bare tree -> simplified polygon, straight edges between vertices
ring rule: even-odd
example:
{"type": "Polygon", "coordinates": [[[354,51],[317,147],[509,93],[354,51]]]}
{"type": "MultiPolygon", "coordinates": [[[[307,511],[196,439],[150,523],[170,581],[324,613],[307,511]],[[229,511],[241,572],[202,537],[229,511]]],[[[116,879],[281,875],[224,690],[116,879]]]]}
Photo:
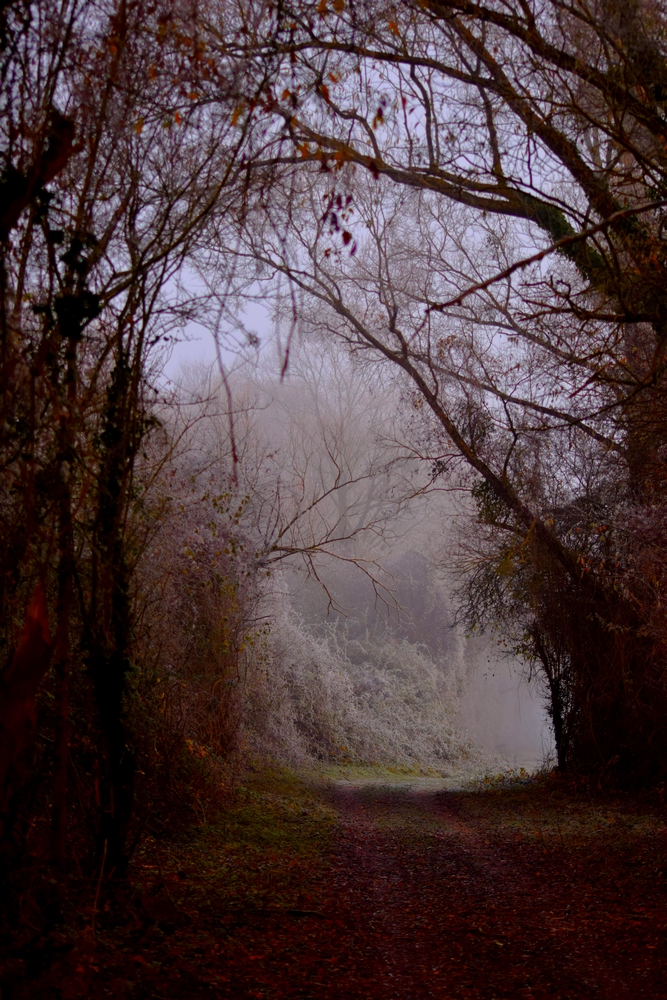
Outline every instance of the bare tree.
{"type": "Polygon", "coordinates": [[[420,481],[412,450],[401,444],[395,427],[398,393],[380,379],[377,371],[367,371],[327,344],[294,346],[288,374],[280,378],[275,356],[228,372],[226,388],[213,386],[202,393],[200,385],[190,386],[190,406],[199,406],[197,421],[188,440],[187,467],[203,482],[210,474],[243,506],[243,523],[259,570],[269,573],[281,563],[298,566],[322,582],[323,567],[332,561],[345,562],[367,575],[384,599],[390,600],[380,563],[405,512],[421,494],[424,483],[420,481]],[[227,406],[227,390],[234,404],[231,415],[227,406]],[[234,474],[230,470],[231,454],[237,456],[234,474]]]}

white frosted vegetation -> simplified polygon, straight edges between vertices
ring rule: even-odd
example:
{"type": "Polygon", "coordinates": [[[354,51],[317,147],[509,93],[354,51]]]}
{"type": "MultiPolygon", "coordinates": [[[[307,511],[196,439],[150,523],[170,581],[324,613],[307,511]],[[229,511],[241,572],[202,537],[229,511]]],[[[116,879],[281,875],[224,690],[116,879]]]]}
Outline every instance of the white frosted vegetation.
{"type": "Polygon", "coordinates": [[[427,648],[387,634],[368,634],[362,638],[350,638],[345,628],[331,628],[318,635],[287,607],[274,616],[264,649],[265,663],[249,682],[243,726],[245,740],[253,749],[296,762],[319,761],[395,765],[443,775],[464,771],[475,772],[503,764],[472,742],[464,732],[456,728],[454,718],[459,704],[456,694],[456,664],[438,664],[432,659],[427,648]]]}

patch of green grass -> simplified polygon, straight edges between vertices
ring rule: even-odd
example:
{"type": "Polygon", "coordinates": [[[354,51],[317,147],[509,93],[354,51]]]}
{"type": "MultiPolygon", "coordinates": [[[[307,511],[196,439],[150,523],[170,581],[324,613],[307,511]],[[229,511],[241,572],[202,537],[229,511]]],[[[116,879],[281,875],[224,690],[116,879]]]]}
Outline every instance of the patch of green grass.
{"type": "Polygon", "coordinates": [[[459,794],[458,799],[463,817],[471,820],[491,836],[514,836],[527,841],[536,840],[547,846],[573,846],[612,841],[618,846],[623,842],[631,843],[636,839],[664,834],[667,824],[664,808],[641,801],[635,796],[573,788],[553,776],[541,776],[541,780],[525,782],[505,780],[480,783],[473,789],[459,794]]]}
{"type": "MultiPolygon", "coordinates": [[[[311,783],[318,784],[325,782],[344,782],[356,785],[375,785],[379,787],[406,784],[417,784],[421,781],[448,782],[439,772],[422,768],[399,765],[369,764],[350,763],[346,764],[324,764],[303,772],[311,783]]],[[[457,786],[461,784],[461,780],[459,776],[452,779],[457,786]]]]}
{"type": "Polygon", "coordinates": [[[227,811],[205,836],[215,841],[224,841],[227,851],[242,848],[268,852],[282,851],[299,856],[321,852],[328,847],[336,814],[324,801],[314,788],[307,785],[295,774],[285,769],[278,770],[266,769],[245,776],[235,793],[235,800],[227,811]]]}
{"type": "Polygon", "coordinates": [[[327,865],[337,815],[317,789],[287,769],[260,768],[243,774],[215,823],[194,827],[175,841],[146,840],[134,866],[137,880],[159,881],[177,909],[201,913],[243,906],[271,908],[299,907],[311,882],[322,877],[327,865]]]}

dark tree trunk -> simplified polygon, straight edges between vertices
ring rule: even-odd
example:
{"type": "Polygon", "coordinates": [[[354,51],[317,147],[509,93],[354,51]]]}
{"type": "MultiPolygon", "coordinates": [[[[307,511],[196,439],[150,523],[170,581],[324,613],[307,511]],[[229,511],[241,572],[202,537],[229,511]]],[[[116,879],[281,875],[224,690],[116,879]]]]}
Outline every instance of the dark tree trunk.
{"type": "Polygon", "coordinates": [[[106,759],[101,762],[101,818],[98,836],[98,860],[105,855],[105,869],[108,877],[122,877],[127,867],[127,838],[133,810],[135,759],[125,718],[127,680],[131,665],[130,655],[132,627],[129,593],[130,571],[127,565],[125,516],[134,460],[141,435],[142,416],[138,411],[131,371],[121,356],[117,361],[107,395],[107,405],[101,441],[102,451],[100,466],[99,503],[93,538],[92,603],[88,629],[89,662],[95,690],[100,722],[106,745],[106,759]]]}

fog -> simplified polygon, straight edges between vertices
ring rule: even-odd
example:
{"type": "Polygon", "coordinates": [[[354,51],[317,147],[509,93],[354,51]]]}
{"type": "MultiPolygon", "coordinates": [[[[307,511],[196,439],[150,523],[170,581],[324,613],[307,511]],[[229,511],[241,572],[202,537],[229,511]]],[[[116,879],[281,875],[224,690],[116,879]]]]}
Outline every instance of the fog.
{"type": "Polygon", "coordinates": [[[303,580],[293,584],[292,603],[312,628],[334,623],[344,627],[348,635],[390,636],[424,647],[447,681],[452,723],[494,758],[499,758],[511,768],[537,769],[553,758],[554,746],[544,698],[535,679],[530,680],[525,664],[506,653],[497,636],[464,636],[453,623],[454,598],[424,555],[413,551],[388,561],[396,606],[388,607],[378,603],[369,582],[352,571],[332,570],[324,580],[328,588],[303,580]],[[341,611],[332,610],[329,603],[332,598],[337,601],[341,611]]]}
{"type": "MultiPolygon", "coordinates": [[[[240,728],[244,745],[298,762],[311,758],[405,765],[443,774],[541,767],[553,749],[542,692],[523,664],[507,654],[495,634],[466,636],[457,622],[458,592],[464,573],[457,555],[461,536],[474,537],[476,523],[467,492],[453,474],[432,481],[433,457],[428,427],[420,435],[420,452],[405,443],[415,438],[415,413],[398,386],[333,347],[303,340],[295,350],[287,376],[282,379],[272,353],[245,361],[229,374],[237,465],[230,477],[230,419],[228,394],[215,388],[216,376],[191,366],[176,376],[183,398],[203,400],[191,443],[205,469],[217,462],[230,492],[241,501],[240,526],[247,554],[255,550],[254,566],[268,567],[259,591],[259,619],[266,624],[261,654],[248,660],[245,699],[240,728]]],[[[191,457],[186,472],[193,478],[191,457]]]]}
{"type": "Polygon", "coordinates": [[[553,758],[554,749],[553,736],[548,723],[545,700],[534,681],[528,682],[525,675],[525,666],[512,658],[502,656],[490,639],[473,637],[466,640],[465,653],[468,669],[465,688],[459,707],[459,722],[482,747],[507,759],[512,766],[534,770],[553,758]]]}

